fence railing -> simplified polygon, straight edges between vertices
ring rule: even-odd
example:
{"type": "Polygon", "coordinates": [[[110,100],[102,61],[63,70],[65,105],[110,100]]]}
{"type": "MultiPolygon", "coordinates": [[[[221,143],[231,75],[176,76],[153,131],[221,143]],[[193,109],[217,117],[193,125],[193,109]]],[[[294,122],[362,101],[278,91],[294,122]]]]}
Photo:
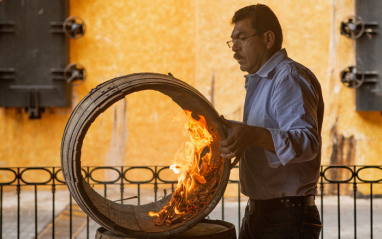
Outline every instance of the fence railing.
{"type": "MultiPolygon", "coordinates": [[[[61,167],[13,167],[9,168],[0,168],[0,238],[93,238],[96,230],[99,226],[80,210],[71,197],[66,187],[61,167]]],[[[359,165],[345,166],[331,166],[321,166],[319,185],[319,195],[316,199],[324,226],[321,234],[321,238],[358,238],[373,238],[377,228],[381,228],[382,222],[382,201],[380,197],[382,190],[382,166],[363,166],[359,165]],[[365,221],[369,222],[367,231],[365,229],[365,221]],[[369,209],[365,214],[365,207],[369,209]],[[357,230],[360,226],[363,230],[357,230]],[[378,207],[374,207],[377,202],[378,207]],[[348,223],[351,218],[352,223],[348,223]],[[351,197],[345,196],[351,194],[351,197]]],[[[140,205],[155,201],[174,190],[177,182],[175,178],[168,178],[169,166],[148,166],[136,167],[120,166],[116,167],[83,167],[83,177],[102,196],[116,202],[140,205]],[[138,173],[140,180],[136,180],[138,173]]],[[[210,215],[213,219],[227,220],[235,224],[238,230],[247,198],[240,194],[240,184],[238,180],[231,178],[228,183],[226,194],[231,197],[223,197],[215,209],[210,215]]]]}

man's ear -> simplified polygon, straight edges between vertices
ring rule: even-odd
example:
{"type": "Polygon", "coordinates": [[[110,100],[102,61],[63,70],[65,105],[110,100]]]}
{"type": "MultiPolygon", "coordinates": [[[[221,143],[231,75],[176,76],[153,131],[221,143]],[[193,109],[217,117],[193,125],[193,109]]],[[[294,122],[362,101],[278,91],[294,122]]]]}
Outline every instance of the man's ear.
{"type": "Polygon", "coordinates": [[[268,50],[272,48],[274,46],[275,42],[275,35],[273,31],[268,31],[264,33],[264,41],[265,39],[266,46],[268,50]]]}

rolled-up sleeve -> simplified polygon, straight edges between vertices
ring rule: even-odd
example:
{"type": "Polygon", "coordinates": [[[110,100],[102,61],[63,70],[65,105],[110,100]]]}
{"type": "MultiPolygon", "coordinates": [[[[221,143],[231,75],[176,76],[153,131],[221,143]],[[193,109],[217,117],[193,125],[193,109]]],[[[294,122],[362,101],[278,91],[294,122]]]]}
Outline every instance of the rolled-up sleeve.
{"type": "Polygon", "coordinates": [[[295,163],[307,161],[314,159],[319,152],[321,142],[320,135],[318,131],[318,125],[317,110],[319,102],[319,96],[310,81],[306,72],[296,70],[295,68],[291,68],[289,74],[283,74],[273,86],[272,94],[272,113],[277,120],[278,124],[278,128],[268,128],[272,136],[275,148],[275,153],[268,150],[266,152],[270,166],[275,167],[281,164],[285,165],[289,163],[295,163]],[[277,157],[271,156],[276,153],[277,157]]]}

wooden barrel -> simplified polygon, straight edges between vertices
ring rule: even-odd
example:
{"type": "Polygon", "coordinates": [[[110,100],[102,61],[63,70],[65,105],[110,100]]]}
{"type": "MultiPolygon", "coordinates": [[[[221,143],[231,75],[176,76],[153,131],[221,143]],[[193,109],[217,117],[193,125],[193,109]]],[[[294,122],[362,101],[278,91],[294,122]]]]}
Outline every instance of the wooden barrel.
{"type": "MultiPolygon", "coordinates": [[[[207,220],[205,219],[200,222],[190,229],[186,231],[179,234],[168,237],[171,239],[177,239],[181,238],[188,239],[236,239],[236,233],[235,226],[232,224],[224,221],[218,220],[207,220]]],[[[137,239],[136,237],[132,237],[119,235],[107,230],[101,226],[96,232],[95,239],[137,239]]]]}
{"type": "Polygon", "coordinates": [[[73,198],[85,213],[104,228],[121,235],[129,235],[139,238],[156,237],[161,238],[170,236],[190,229],[209,214],[219,202],[224,193],[229,178],[230,168],[230,161],[223,159],[220,155],[220,140],[226,137],[226,131],[215,109],[203,95],[191,86],[171,76],[152,73],[139,73],[118,77],[105,82],[99,85],[94,89],[76,106],[69,119],[64,132],[61,147],[61,161],[64,178],[73,198]],[[197,214],[182,222],[172,225],[155,226],[152,218],[146,214],[150,211],[160,211],[170,199],[171,194],[161,200],[144,205],[118,204],[107,199],[98,194],[84,179],[81,171],[81,150],[84,138],[90,126],[98,116],[112,105],[129,94],[145,90],[155,90],[168,96],[184,110],[188,110],[205,117],[210,133],[217,136],[211,145],[212,156],[211,163],[219,163],[220,170],[216,177],[218,181],[215,192],[208,200],[203,208],[197,214]]]}

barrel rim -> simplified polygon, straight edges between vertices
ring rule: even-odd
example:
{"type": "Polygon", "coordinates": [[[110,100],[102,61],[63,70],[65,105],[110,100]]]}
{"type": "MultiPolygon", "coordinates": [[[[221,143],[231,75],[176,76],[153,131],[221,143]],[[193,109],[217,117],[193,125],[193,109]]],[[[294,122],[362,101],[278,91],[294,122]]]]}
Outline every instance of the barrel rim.
{"type": "Polygon", "coordinates": [[[155,232],[137,231],[121,227],[112,221],[93,204],[87,204],[91,201],[88,194],[89,190],[95,190],[86,186],[87,182],[82,178],[81,169],[81,147],[86,133],[90,126],[98,116],[112,105],[129,94],[143,90],[155,90],[168,96],[177,104],[184,109],[179,102],[184,102],[176,97],[187,95],[202,105],[201,109],[208,113],[207,117],[212,119],[216,126],[217,132],[220,138],[224,139],[227,135],[224,125],[221,122],[218,113],[206,98],[198,91],[188,84],[173,77],[156,73],[136,73],[115,78],[100,84],[81,100],[72,113],[65,128],[61,145],[61,161],[64,178],[73,197],[84,212],[90,217],[101,225],[112,231],[122,235],[128,234],[133,236],[142,237],[163,237],[179,233],[187,230],[206,217],[216,206],[223,195],[228,182],[230,170],[230,160],[223,160],[223,170],[218,189],[208,205],[199,212],[199,213],[180,225],[170,230],[161,232],[155,232]],[[172,93],[166,90],[171,88],[180,91],[180,96],[172,93]]]}
{"type": "MultiPolygon", "coordinates": [[[[236,232],[235,225],[227,221],[219,220],[204,219],[200,221],[194,226],[196,226],[201,223],[212,224],[220,225],[226,228],[226,230],[218,232],[217,232],[213,234],[214,238],[221,238],[220,235],[223,236],[227,236],[228,232],[232,234],[232,237],[236,238],[236,232]]],[[[105,232],[109,232],[113,233],[113,231],[110,231],[105,228],[101,226],[96,231],[96,237],[97,239],[97,235],[101,235],[100,239],[102,236],[105,232]]],[[[131,236],[126,237],[126,235],[123,235],[115,234],[113,235],[106,235],[111,239],[115,239],[119,238],[123,239],[127,239],[131,236]]],[[[179,235],[173,235],[175,239],[180,238],[181,234],[177,234],[179,235]]],[[[211,234],[207,234],[209,235],[206,235],[200,236],[204,238],[207,236],[210,236],[211,234]]],[[[188,230],[189,230],[193,228],[189,228],[188,230]]]]}

